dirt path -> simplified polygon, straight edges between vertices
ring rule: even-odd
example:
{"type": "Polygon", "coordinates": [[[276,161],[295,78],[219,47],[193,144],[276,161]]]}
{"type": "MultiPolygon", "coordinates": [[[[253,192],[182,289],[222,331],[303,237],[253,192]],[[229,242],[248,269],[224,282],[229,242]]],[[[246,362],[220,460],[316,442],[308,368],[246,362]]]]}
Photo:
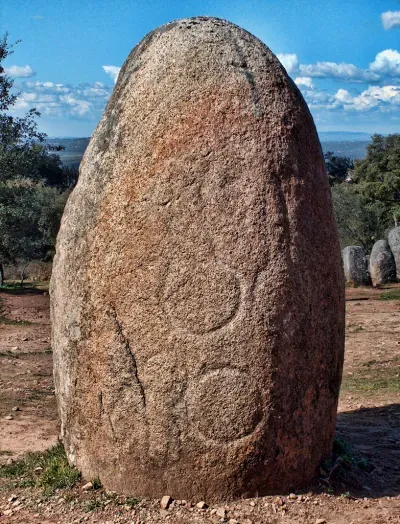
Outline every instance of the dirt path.
{"type": "Polygon", "coordinates": [[[0,461],[6,454],[16,458],[28,450],[39,451],[46,449],[57,441],[58,426],[52,374],[52,359],[50,343],[49,296],[40,291],[28,291],[20,295],[0,293],[0,440],[0,461]],[[5,417],[13,417],[8,421],[5,417]]]}
{"type": "MultiPolygon", "coordinates": [[[[0,479],[0,523],[70,523],[74,522],[113,523],[143,523],[168,521],[172,523],[197,523],[224,522],[247,524],[280,523],[324,524],[400,523],[400,284],[385,290],[347,289],[347,325],[345,365],[337,428],[337,446],[343,445],[337,461],[329,466],[331,470],[330,482],[325,481],[329,472],[321,471],[321,481],[311,489],[291,496],[269,497],[239,501],[226,507],[198,508],[194,505],[176,502],[167,510],[160,510],[159,501],[127,499],[99,490],[82,491],[83,481],[71,489],[59,490],[51,495],[43,495],[40,491],[13,485],[8,479],[0,479]],[[383,293],[389,297],[397,292],[399,300],[382,300],[383,293]]],[[[48,295],[38,291],[9,292],[0,293],[0,463],[16,459],[27,451],[41,451],[56,443],[59,429],[53,388],[48,295]]]]}

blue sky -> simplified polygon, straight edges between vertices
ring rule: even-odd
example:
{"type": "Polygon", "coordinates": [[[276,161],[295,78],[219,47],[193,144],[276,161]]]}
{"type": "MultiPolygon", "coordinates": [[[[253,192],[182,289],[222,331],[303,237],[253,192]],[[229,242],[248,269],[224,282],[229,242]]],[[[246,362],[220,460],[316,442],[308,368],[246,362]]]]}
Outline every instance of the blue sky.
{"type": "Polygon", "coordinates": [[[7,0],[0,3],[0,35],[9,30],[11,41],[23,39],[4,64],[8,74],[14,77],[16,87],[22,93],[13,112],[21,116],[28,108],[37,107],[41,112],[40,129],[52,136],[89,136],[97,123],[114,85],[115,74],[136,43],[154,28],[173,19],[201,15],[215,16],[227,19],[243,27],[264,41],[280,59],[301,90],[309,105],[319,131],[356,131],[389,133],[400,132],[400,0],[248,0],[185,1],[131,0],[46,0],[7,0]]]}

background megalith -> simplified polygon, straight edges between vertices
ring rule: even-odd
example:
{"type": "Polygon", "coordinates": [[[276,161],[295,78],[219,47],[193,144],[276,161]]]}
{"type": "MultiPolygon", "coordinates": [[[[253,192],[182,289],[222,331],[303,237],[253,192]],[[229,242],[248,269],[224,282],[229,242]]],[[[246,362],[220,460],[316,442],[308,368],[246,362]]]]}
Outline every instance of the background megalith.
{"type": "Polygon", "coordinates": [[[296,487],[314,478],[321,460],[331,452],[343,358],[344,285],[339,246],[324,163],[314,123],[301,94],[271,51],[251,34],[223,20],[201,17],[176,21],[154,30],[134,48],[121,70],[116,87],[82,161],[79,180],[67,204],[58,238],[51,287],[55,381],[64,441],[69,459],[88,479],[98,476],[106,489],[146,496],[169,494],[177,498],[215,500],[296,487]]]}
{"type": "Polygon", "coordinates": [[[364,249],[360,246],[349,246],[344,248],[342,252],[344,272],[345,278],[348,283],[358,286],[359,285],[370,285],[371,282],[368,265],[368,261],[364,249]]]}
{"type": "Polygon", "coordinates": [[[396,280],[396,268],[394,258],[388,242],[385,240],[378,240],[374,245],[372,249],[369,261],[369,270],[373,286],[385,284],[396,280]]]}
{"type": "Polygon", "coordinates": [[[388,234],[388,242],[394,258],[396,267],[396,278],[400,281],[400,227],[397,227],[390,230],[388,234]]]}

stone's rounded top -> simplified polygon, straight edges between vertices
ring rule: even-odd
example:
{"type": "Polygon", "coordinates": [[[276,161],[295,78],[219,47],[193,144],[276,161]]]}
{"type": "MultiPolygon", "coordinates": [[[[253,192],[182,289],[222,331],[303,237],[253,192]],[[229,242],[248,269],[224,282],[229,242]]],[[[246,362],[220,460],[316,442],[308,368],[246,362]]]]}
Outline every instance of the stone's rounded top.
{"type": "Polygon", "coordinates": [[[382,239],[377,241],[376,241],[371,251],[371,257],[374,252],[375,252],[383,250],[390,250],[390,247],[388,241],[384,239],[382,239]]]}
{"type": "Polygon", "coordinates": [[[389,245],[388,241],[383,239],[376,242],[373,247],[370,256],[369,267],[372,283],[375,286],[395,281],[396,277],[396,269],[394,257],[389,245]]]}

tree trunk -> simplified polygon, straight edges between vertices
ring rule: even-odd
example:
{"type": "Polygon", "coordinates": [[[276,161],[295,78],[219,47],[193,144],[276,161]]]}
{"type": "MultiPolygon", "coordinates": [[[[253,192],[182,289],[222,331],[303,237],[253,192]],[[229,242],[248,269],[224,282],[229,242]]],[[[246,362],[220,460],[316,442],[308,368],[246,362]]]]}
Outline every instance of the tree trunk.
{"type": "Polygon", "coordinates": [[[0,287],[3,286],[4,282],[4,271],[3,266],[0,262],[0,287]]]}

